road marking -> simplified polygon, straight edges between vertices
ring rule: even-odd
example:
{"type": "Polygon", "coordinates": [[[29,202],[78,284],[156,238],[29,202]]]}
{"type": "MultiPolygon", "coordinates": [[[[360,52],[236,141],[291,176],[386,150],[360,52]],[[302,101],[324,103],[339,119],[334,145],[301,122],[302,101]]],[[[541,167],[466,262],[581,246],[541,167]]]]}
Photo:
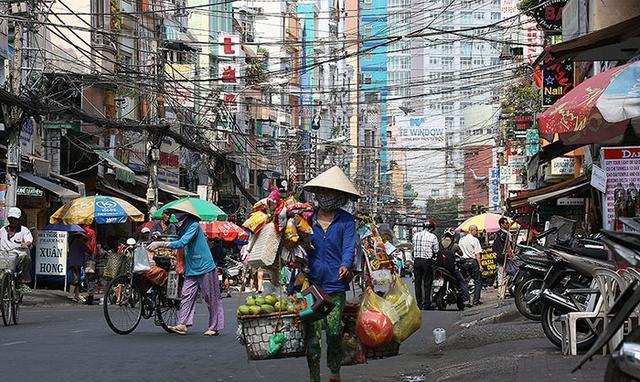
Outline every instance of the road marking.
{"type": "Polygon", "coordinates": [[[89,331],[89,329],[81,329],[72,331],[70,332],[74,333],[80,333],[89,331]]]}
{"type": "Polygon", "coordinates": [[[14,345],[27,343],[27,341],[14,341],[16,342],[3,343],[2,346],[10,346],[14,345]]]}

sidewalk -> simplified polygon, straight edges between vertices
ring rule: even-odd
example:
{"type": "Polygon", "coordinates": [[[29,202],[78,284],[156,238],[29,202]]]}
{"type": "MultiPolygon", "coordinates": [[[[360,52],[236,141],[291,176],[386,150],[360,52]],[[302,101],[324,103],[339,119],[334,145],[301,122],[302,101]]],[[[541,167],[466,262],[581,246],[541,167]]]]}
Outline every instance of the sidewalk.
{"type": "Polygon", "coordinates": [[[24,295],[23,302],[23,306],[42,306],[69,305],[78,305],[78,304],[66,298],[67,293],[61,290],[32,289],[32,293],[24,295]]]}

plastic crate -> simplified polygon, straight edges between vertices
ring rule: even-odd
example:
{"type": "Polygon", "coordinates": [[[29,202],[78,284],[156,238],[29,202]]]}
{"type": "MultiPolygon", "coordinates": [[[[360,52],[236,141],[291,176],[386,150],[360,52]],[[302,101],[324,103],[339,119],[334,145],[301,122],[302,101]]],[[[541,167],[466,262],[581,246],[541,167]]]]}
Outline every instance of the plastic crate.
{"type": "Polygon", "coordinates": [[[304,335],[303,325],[299,317],[295,314],[287,313],[283,314],[279,313],[260,316],[248,316],[238,317],[239,330],[247,352],[249,360],[260,360],[291,357],[301,357],[305,355],[306,351],[306,346],[304,335]],[[283,333],[287,339],[284,347],[281,352],[273,356],[268,354],[269,341],[272,335],[278,332],[283,333]]]}

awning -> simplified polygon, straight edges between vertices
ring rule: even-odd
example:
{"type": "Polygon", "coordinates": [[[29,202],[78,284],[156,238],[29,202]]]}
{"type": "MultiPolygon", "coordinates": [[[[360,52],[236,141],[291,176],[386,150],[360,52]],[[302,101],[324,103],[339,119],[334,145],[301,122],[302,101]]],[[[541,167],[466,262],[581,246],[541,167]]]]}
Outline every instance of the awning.
{"type": "Polygon", "coordinates": [[[103,191],[108,193],[115,194],[112,196],[117,196],[125,198],[135,202],[147,205],[147,200],[139,196],[127,191],[121,189],[114,186],[103,183],[98,186],[98,187],[103,189],[103,191]]]}
{"type": "Polygon", "coordinates": [[[637,55],[640,51],[640,16],[625,21],[600,30],[589,33],[580,37],[557,44],[545,47],[545,51],[534,62],[533,66],[540,64],[546,66],[560,62],[566,59],[572,59],[575,61],[626,61],[637,55]]]}
{"type": "Polygon", "coordinates": [[[100,159],[105,161],[109,163],[111,167],[113,167],[115,171],[115,176],[117,180],[123,181],[128,183],[135,184],[135,173],[128,167],[106,151],[104,150],[94,150],[100,159]]]}
{"type": "Polygon", "coordinates": [[[81,195],[58,184],[32,174],[27,172],[20,172],[19,177],[46,190],[51,193],[57,196],[65,203],[72,200],[80,197],[81,195]]]}
{"type": "Polygon", "coordinates": [[[576,193],[578,191],[582,188],[590,186],[590,181],[584,176],[575,178],[535,190],[507,199],[507,206],[512,209],[523,207],[529,205],[537,205],[547,201],[553,200],[576,193]]]}
{"type": "MultiPolygon", "coordinates": [[[[185,197],[198,197],[200,196],[196,193],[191,192],[172,185],[167,184],[162,182],[158,182],[158,189],[162,191],[180,198],[185,197]]],[[[136,182],[146,185],[147,183],[147,178],[144,176],[136,175],[135,178],[136,182]]]]}

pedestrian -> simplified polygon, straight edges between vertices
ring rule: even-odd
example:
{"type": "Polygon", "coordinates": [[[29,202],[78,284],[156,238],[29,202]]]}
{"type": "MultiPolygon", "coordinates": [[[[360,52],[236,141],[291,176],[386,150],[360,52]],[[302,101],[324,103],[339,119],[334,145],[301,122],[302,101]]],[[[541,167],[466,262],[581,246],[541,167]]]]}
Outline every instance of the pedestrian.
{"type": "Polygon", "coordinates": [[[226,262],[227,252],[224,246],[221,238],[217,237],[210,241],[210,248],[214,261],[216,264],[217,268],[222,276],[223,285],[225,286],[226,297],[231,297],[230,287],[230,283],[224,269],[226,269],[226,262]]]}
{"type": "Polygon", "coordinates": [[[478,229],[476,225],[470,225],[466,235],[459,240],[459,245],[464,261],[462,264],[472,279],[473,279],[475,288],[473,302],[471,302],[469,293],[468,284],[466,280],[462,285],[463,300],[466,306],[470,308],[473,305],[480,305],[481,292],[482,286],[482,271],[483,267],[481,261],[482,247],[478,238],[477,239],[478,229]]]}
{"type": "Polygon", "coordinates": [[[85,303],[86,299],[80,295],[81,271],[81,267],[85,264],[85,260],[91,256],[91,249],[86,244],[84,235],[79,233],[73,233],[71,237],[71,241],[69,248],[67,260],[67,264],[72,274],[67,297],[68,299],[78,303],[85,303]]]}
{"type": "Polygon", "coordinates": [[[415,287],[416,301],[419,307],[424,310],[428,310],[432,308],[431,295],[433,276],[433,267],[436,256],[439,250],[438,239],[434,233],[435,229],[435,223],[430,219],[425,222],[422,232],[418,232],[413,238],[414,256],[414,265],[415,287]]]}
{"type": "Polygon", "coordinates": [[[0,250],[9,251],[18,255],[17,269],[18,275],[18,287],[22,293],[30,293],[31,291],[27,284],[31,282],[31,266],[32,262],[30,252],[33,241],[33,237],[29,229],[21,224],[22,211],[17,207],[13,207],[8,210],[7,219],[9,224],[0,229],[0,250]]]}
{"type": "Polygon", "coordinates": [[[87,305],[92,305],[93,303],[97,282],[96,267],[98,251],[97,242],[97,236],[95,230],[92,229],[90,225],[83,225],[85,245],[92,252],[87,256],[85,258],[84,267],[85,275],[87,282],[87,296],[86,301],[87,305]]]}
{"type": "Polygon", "coordinates": [[[143,227],[140,231],[139,235],[138,236],[138,241],[141,242],[149,242],[151,239],[151,230],[147,227],[143,227]]]}
{"type": "Polygon", "coordinates": [[[331,298],[335,306],[325,318],[314,322],[305,322],[306,353],[311,382],[320,382],[321,339],[323,327],[326,331],[327,345],[327,365],[331,373],[329,382],[341,382],[340,371],[343,354],[342,349],[342,337],[343,333],[342,314],[349,285],[349,277],[353,264],[356,248],[356,230],[355,217],[342,209],[351,199],[360,197],[358,192],[340,168],[336,166],[319,175],[304,186],[306,190],[314,193],[317,205],[313,218],[312,232],[310,239],[312,247],[308,252],[309,282],[324,290],[331,298]]]}
{"type": "Polygon", "coordinates": [[[182,290],[180,308],[178,314],[177,325],[169,327],[170,331],[182,335],[186,335],[189,328],[193,323],[198,292],[201,291],[209,309],[209,315],[208,328],[203,335],[208,336],[217,336],[224,327],[224,315],[217,268],[208,245],[206,237],[199,223],[199,218],[195,212],[173,211],[178,220],[177,229],[178,239],[174,241],[157,241],[150,243],[147,247],[151,252],[163,247],[175,249],[184,248],[185,265],[186,267],[185,278],[182,290]]]}
{"type": "Polygon", "coordinates": [[[506,295],[508,280],[506,273],[507,263],[513,252],[512,242],[509,230],[511,224],[506,217],[501,217],[498,222],[501,229],[497,233],[492,246],[493,251],[496,253],[496,261],[498,277],[498,298],[502,300],[506,298],[506,295]]]}
{"type": "Polygon", "coordinates": [[[158,232],[163,236],[173,236],[177,235],[177,228],[175,224],[171,222],[171,215],[172,215],[170,211],[166,209],[162,212],[162,216],[160,220],[154,222],[151,229],[152,233],[158,232]]]}

